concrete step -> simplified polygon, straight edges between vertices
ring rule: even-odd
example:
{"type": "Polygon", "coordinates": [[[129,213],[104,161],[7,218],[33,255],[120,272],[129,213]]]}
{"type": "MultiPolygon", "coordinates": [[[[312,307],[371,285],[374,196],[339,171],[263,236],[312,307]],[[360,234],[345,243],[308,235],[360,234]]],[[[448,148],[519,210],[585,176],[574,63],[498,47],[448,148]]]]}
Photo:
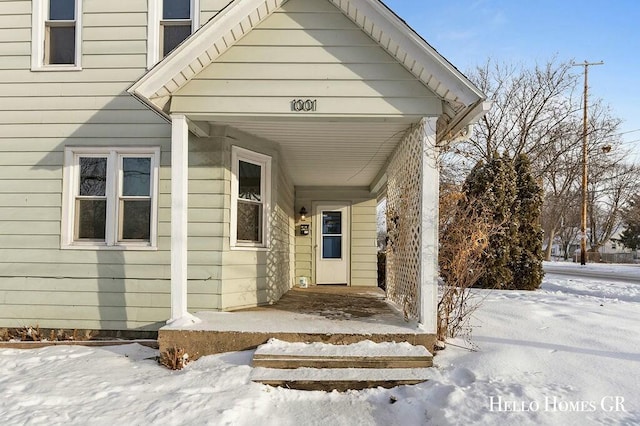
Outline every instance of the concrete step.
{"type": "Polygon", "coordinates": [[[334,390],[361,389],[380,386],[389,388],[403,384],[416,384],[426,380],[428,368],[432,366],[432,355],[424,347],[412,345],[406,342],[398,343],[391,342],[375,343],[367,341],[344,345],[336,345],[321,343],[292,343],[271,339],[268,343],[259,347],[254,354],[251,380],[265,384],[307,390],[334,390]]]}
{"type": "Polygon", "coordinates": [[[368,341],[345,345],[336,345],[320,343],[290,343],[272,339],[266,344],[259,347],[254,354],[253,361],[254,367],[290,369],[305,367],[314,368],[424,368],[432,366],[432,355],[423,346],[415,346],[405,342],[401,343],[386,342],[382,343],[375,343],[368,341]]]}
{"type": "Polygon", "coordinates": [[[400,368],[383,369],[373,368],[313,368],[279,369],[256,367],[252,371],[250,380],[268,385],[301,390],[345,391],[379,387],[390,388],[401,385],[411,385],[427,381],[432,373],[429,368],[412,368],[408,369],[400,368]]]}

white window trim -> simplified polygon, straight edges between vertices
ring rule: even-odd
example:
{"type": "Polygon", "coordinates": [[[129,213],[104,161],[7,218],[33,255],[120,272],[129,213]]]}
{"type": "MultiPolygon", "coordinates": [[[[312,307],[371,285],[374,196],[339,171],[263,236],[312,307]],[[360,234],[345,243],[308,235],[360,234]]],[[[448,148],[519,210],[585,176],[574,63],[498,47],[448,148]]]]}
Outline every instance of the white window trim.
{"type": "Polygon", "coordinates": [[[233,250],[267,250],[270,246],[269,233],[271,210],[271,157],[266,155],[235,146],[232,146],[231,204],[230,227],[230,248],[233,250]],[[237,239],[237,204],[239,188],[238,175],[238,171],[239,161],[243,161],[253,163],[261,166],[261,192],[264,198],[263,206],[262,227],[262,243],[257,243],[239,242],[237,239]]]}
{"type": "MultiPolygon", "coordinates": [[[[160,25],[163,15],[163,0],[148,0],[148,13],[147,68],[150,69],[158,63],[162,59],[160,49],[161,44],[160,37],[160,25]]],[[[200,16],[200,0],[190,0],[192,28],[192,34],[199,28],[200,16]]]]}
{"type": "Polygon", "coordinates": [[[31,68],[32,71],[78,71],[82,70],[81,62],[82,54],[82,10],[83,0],[75,0],[76,13],[75,26],[75,64],[47,64],[44,62],[45,52],[45,22],[48,16],[49,0],[32,0],[32,15],[31,68]]]}
{"type": "Polygon", "coordinates": [[[65,147],[63,177],[63,196],[61,226],[61,249],[108,250],[157,250],[159,175],[160,147],[65,147]],[[121,178],[119,160],[121,156],[130,156],[137,154],[151,157],[151,186],[150,190],[151,198],[150,236],[149,242],[129,241],[118,241],[118,229],[119,187],[121,178]],[[106,189],[107,203],[105,242],[81,241],[74,241],[74,234],[76,185],[79,173],[77,159],[81,156],[108,156],[107,183],[106,189]]]}

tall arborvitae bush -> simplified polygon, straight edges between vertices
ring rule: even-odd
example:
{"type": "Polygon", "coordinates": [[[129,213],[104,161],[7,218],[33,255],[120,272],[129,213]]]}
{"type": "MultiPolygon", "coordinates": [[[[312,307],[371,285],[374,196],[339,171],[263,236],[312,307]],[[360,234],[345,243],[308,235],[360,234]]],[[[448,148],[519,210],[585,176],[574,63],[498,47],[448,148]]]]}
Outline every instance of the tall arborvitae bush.
{"type": "Polygon", "coordinates": [[[543,196],[541,187],[532,175],[530,163],[526,155],[519,155],[513,162],[507,154],[501,156],[495,153],[488,163],[479,162],[468,176],[463,187],[465,199],[479,200],[476,208],[488,209],[495,226],[499,227],[499,231],[491,235],[489,245],[483,257],[485,268],[483,275],[478,279],[477,286],[485,288],[534,290],[540,286],[543,276],[542,262],[543,258],[542,245],[542,231],[540,221],[543,196]]]}
{"type": "Polygon", "coordinates": [[[490,163],[478,162],[467,177],[461,191],[457,187],[442,185],[440,189],[439,224],[440,237],[439,260],[440,275],[437,338],[441,341],[470,329],[468,321],[480,302],[472,297],[471,287],[533,290],[539,287],[543,276],[542,265],[542,233],[540,222],[542,199],[542,190],[531,174],[529,159],[525,156],[518,156],[513,163],[507,155],[501,156],[494,154],[490,163]]]}
{"type": "Polygon", "coordinates": [[[518,207],[515,211],[513,223],[517,223],[517,243],[512,251],[512,256],[510,268],[513,275],[512,288],[527,290],[534,290],[540,287],[544,275],[542,263],[544,255],[542,247],[543,235],[541,224],[541,212],[543,200],[543,192],[541,186],[532,175],[530,161],[524,153],[516,157],[514,165],[516,175],[517,201],[518,207]]]}
{"type": "Polygon", "coordinates": [[[492,234],[490,238],[489,246],[483,256],[483,261],[485,265],[485,272],[478,281],[477,286],[484,288],[511,288],[513,284],[513,274],[510,267],[512,248],[517,245],[518,229],[517,223],[513,217],[513,211],[517,210],[516,183],[515,171],[508,155],[501,156],[495,152],[489,163],[479,162],[468,176],[463,186],[463,191],[466,199],[478,200],[476,208],[488,209],[495,225],[499,227],[499,231],[492,234]]]}

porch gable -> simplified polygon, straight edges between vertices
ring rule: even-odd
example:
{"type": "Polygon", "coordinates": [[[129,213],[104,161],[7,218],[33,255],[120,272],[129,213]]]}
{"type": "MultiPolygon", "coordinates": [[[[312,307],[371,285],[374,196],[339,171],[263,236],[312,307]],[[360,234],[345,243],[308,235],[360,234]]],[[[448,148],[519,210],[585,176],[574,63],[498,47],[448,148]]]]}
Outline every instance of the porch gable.
{"type": "Polygon", "coordinates": [[[236,120],[240,117],[278,117],[292,119],[324,119],[381,118],[414,122],[425,116],[439,116],[442,112],[442,100],[421,81],[329,1],[305,0],[290,0],[260,23],[174,93],[170,106],[171,113],[184,113],[194,120],[236,120]]]}
{"type": "Polygon", "coordinates": [[[177,111],[171,104],[171,97],[206,68],[277,12],[289,15],[305,10],[307,3],[313,7],[315,12],[327,14],[337,10],[363,31],[401,66],[432,92],[442,103],[443,114],[439,134],[447,138],[453,137],[484,111],[484,95],[462,74],[379,0],[331,0],[307,2],[301,0],[234,0],[130,88],[129,92],[152,108],[167,116],[170,110],[177,111]]]}

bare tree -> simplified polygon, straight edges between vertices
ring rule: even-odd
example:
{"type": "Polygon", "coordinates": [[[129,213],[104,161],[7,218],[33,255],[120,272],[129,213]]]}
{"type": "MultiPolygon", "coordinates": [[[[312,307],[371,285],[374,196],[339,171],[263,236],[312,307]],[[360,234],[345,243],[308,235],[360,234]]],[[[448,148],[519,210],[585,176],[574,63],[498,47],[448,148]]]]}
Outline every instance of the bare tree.
{"type": "Polygon", "coordinates": [[[476,160],[484,159],[489,160],[495,151],[508,153],[513,159],[520,154],[527,154],[533,164],[539,163],[539,157],[547,153],[551,150],[555,151],[563,147],[557,145],[558,135],[561,134],[565,123],[580,108],[574,93],[578,87],[576,76],[571,73],[571,64],[552,60],[543,65],[536,65],[533,69],[493,63],[489,60],[484,65],[477,67],[471,78],[488,96],[493,102],[493,107],[482,119],[469,141],[468,153],[476,160]]]}
{"type": "MultiPolygon", "coordinates": [[[[582,138],[582,81],[569,62],[560,62],[553,59],[544,64],[531,67],[498,64],[488,61],[473,72],[470,77],[493,101],[493,107],[475,128],[469,141],[458,146],[455,154],[469,159],[466,172],[478,160],[487,160],[496,152],[506,152],[513,158],[522,152],[531,158],[533,173],[543,185],[545,192],[542,221],[547,249],[546,256],[548,260],[556,237],[566,238],[575,233],[574,213],[580,209],[582,138]]],[[[589,106],[588,141],[589,173],[589,206],[592,249],[596,249],[609,239],[619,226],[619,213],[621,205],[629,196],[629,182],[637,172],[637,167],[625,163],[627,157],[620,143],[619,130],[620,121],[601,100],[594,99],[589,106]]],[[[453,160],[444,158],[451,165],[453,160]]]]}
{"type": "MultiPolygon", "coordinates": [[[[569,243],[565,239],[576,235],[580,225],[579,211],[581,207],[582,155],[582,118],[575,116],[568,119],[557,129],[555,145],[557,149],[550,149],[538,157],[538,168],[546,193],[544,206],[543,223],[547,248],[546,255],[547,261],[550,257],[551,249],[556,236],[560,235],[566,252],[569,243]]],[[[596,101],[590,108],[590,118],[588,129],[589,187],[589,212],[598,211],[598,204],[606,200],[601,197],[594,198],[595,190],[608,192],[611,181],[606,178],[617,167],[624,161],[626,153],[616,132],[621,121],[612,115],[609,109],[602,105],[601,101],[596,101]]],[[[608,211],[615,214],[610,219],[610,223],[603,235],[607,235],[605,241],[617,227],[617,208],[608,211]]],[[[629,166],[622,175],[632,173],[633,167],[629,166]]],[[[599,225],[593,225],[599,229],[599,225]]]]}
{"type": "Polygon", "coordinates": [[[571,232],[571,227],[575,226],[579,229],[580,219],[578,214],[580,206],[580,193],[581,155],[580,144],[578,140],[578,124],[574,121],[569,121],[558,128],[555,137],[558,149],[542,153],[538,158],[538,167],[542,166],[544,172],[539,173],[545,192],[543,207],[542,223],[545,234],[546,248],[545,258],[549,261],[556,236],[566,237],[571,232]]]}
{"type": "Polygon", "coordinates": [[[590,231],[589,240],[592,251],[596,251],[609,240],[623,225],[623,219],[622,215],[624,208],[631,200],[637,189],[637,185],[640,178],[640,173],[636,167],[619,161],[596,170],[597,178],[592,176],[592,181],[589,187],[589,197],[588,201],[589,207],[588,223],[590,231]]]}
{"type": "Polygon", "coordinates": [[[580,233],[580,229],[581,223],[579,202],[580,198],[580,194],[576,192],[574,199],[574,207],[566,212],[566,216],[564,216],[557,235],[562,249],[564,259],[570,259],[568,258],[574,255],[570,252],[570,247],[578,241],[578,237],[580,233]]]}

